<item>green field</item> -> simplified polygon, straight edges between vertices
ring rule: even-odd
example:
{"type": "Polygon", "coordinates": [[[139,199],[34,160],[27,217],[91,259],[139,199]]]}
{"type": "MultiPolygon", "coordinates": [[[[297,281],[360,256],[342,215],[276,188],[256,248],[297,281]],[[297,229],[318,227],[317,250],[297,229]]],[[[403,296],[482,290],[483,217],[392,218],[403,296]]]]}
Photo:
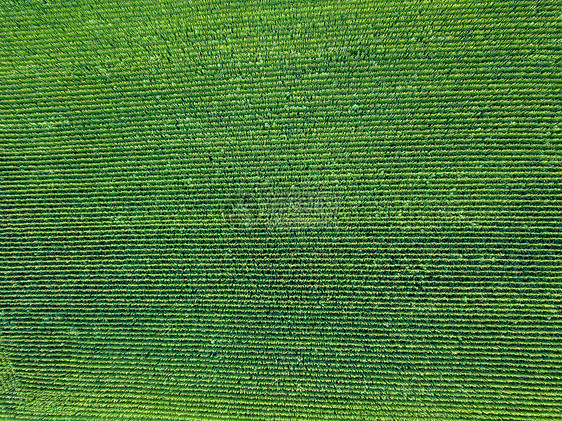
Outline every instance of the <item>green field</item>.
{"type": "Polygon", "coordinates": [[[562,420],[562,7],[557,1],[398,1],[4,0],[0,6],[0,420],[93,420],[562,420]]]}

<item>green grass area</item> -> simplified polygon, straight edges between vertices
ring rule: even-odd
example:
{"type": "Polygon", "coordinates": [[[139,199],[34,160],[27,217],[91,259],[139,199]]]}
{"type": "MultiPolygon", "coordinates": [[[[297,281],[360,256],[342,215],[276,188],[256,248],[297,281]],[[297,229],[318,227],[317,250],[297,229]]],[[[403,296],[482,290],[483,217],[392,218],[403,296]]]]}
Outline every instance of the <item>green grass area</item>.
{"type": "Polygon", "coordinates": [[[560,57],[561,8],[555,1],[350,1],[6,0],[0,8],[0,419],[81,421],[98,419],[149,420],[553,420],[562,418],[562,271],[561,256],[562,108],[560,57]]]}

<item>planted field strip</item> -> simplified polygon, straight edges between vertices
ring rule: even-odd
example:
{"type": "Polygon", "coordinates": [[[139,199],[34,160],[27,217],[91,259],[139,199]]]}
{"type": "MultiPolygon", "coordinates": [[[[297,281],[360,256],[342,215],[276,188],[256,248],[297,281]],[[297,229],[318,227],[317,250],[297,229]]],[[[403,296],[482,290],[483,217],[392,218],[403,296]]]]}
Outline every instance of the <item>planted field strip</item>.
{"type": "Polygon", "coordinates": [[[304,1],[48,0],[6,0],[0,8],[0,419],[13,420],[560,420],[562,413],[562,77],[560,70],[561,9],[555,1],[304,1]]]}

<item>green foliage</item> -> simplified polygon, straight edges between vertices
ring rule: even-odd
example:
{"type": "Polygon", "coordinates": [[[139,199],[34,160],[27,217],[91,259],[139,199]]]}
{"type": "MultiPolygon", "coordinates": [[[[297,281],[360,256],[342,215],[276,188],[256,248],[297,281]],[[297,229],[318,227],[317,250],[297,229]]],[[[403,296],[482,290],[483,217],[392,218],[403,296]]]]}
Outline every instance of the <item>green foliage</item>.
{"type": "Polygon", "coordinates": [[[0,409],[7,419],[97,420],[102,419],[355,419],[359,420],[552,419],[562,418],[560,219],[561,174],[559,37],[560,7],[553,1],[440,2],[282,1],[66,0],[8,0],[0,9],[0,409]]]}

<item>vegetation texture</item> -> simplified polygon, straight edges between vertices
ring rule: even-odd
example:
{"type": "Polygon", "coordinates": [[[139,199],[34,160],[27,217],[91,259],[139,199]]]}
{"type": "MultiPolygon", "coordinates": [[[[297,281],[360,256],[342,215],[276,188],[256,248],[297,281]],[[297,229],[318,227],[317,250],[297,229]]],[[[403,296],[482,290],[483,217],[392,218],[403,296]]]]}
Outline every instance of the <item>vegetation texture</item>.
{"type": "Polygon", "coordinates": [[[561,57],[562,9],[558,1],[424,1],[14,0],[3,0],[0,6],[0,420],[562,420],[562,96],[561,57]]]}

